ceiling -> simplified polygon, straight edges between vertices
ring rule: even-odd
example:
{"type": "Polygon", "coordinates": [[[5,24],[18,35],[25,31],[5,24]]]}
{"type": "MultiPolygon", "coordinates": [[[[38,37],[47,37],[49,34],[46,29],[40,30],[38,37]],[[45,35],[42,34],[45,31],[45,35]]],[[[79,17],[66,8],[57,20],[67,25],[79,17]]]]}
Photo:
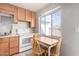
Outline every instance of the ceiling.
{"type": "Polygon", "coordinates": [[[10,3],[13,5],[27,9],[29,9],[29,10],[37,12],[39,10],[43,8],[50,3],[10,3]]]}

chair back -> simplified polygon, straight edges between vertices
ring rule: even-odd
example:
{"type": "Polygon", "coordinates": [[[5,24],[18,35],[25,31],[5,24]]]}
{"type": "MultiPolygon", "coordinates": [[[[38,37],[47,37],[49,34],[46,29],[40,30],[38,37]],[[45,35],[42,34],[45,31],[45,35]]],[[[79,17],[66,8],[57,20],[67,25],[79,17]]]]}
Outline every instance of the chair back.
{"type": "Polygon", "coordinates": [[[40,38],[39,34],[35,33],[37,34],[33,34],[32,42],[32,46],[33,52],[41,52],[40,44],[38,40],[40,39],[40,38]]]}

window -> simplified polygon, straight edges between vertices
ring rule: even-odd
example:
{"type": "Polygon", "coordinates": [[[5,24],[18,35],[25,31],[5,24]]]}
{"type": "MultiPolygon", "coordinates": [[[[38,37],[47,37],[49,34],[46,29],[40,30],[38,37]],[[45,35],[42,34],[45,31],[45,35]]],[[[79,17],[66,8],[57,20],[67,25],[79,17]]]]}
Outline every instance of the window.
{"type": "Polygon", "coordinates": [[[52,16],[53,23],[52,25],[53,27],[52,31],[53,29],[52,33],[52,36],[60,36],[61,34],[61,29],[60,31],[61,27],[61,11],[58,11],[52,14],[53,18],[52,16]]]}
{"type": "Polygon", "coordinates": [[[46,36],[51,36],[51,15],[47,15],[46,18],[46,25],[45,23],[46,27],[45,29],[46,29],[45,33],[46,31],[46,36]]]}
{"type": "Polygon", "coordinates": [[[41,33],[41,34],[45,35],[46,34],[45,31],[45,17],[41,17],[40,23],[41,23],[40,25],[41,29],[40,27],[41,31],[40,29],[41,33]]]}
{"type": "Polygon", "coordinates": [[[60,32],[61,26],[61,12],[62,11],[58,10],[54,12],[51,12],[50,14],[42,16],[40,16],[40,20],[39,24],[40,26],[39,25],[40,34],[43,35],[50,37],[55,36],[61,36],[61,30],[60,32]]]}

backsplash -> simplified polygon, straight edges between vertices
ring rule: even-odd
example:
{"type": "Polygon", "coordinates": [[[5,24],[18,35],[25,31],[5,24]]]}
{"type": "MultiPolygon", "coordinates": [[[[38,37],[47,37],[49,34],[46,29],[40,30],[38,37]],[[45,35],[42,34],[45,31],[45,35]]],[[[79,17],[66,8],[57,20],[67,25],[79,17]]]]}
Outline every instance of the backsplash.
{"type": "MultiPolygon", "coordinates": [[[[7,34],[5,35],[7,35],[11,33],[11,34],[16,32],[15,27],[16,29],[16,25],[19,27],[19,26],[22,27],[24,28],[23,29],[25,28],[29,31],[33,33],[37,32],[36,31],[35,28],[31,28],[30,25],[30,23],[28,22],[19,22],[18,20],[17,24],[15,24],[14,23],[14,20],[12,16],[7,16],[9,15],[5,16],[4,14],[0,14],[0,36],[7,34]],[[25,24],[26,27],[23,27],[25,24]],[[14,26],[13,28],[13,23],[14,25],[14,26]],[[24,25],[20,25],[23,24],[24,24],[24,25]]],[[[21,28],[21,29],[22,29],[23,28],[21,28]]]]}
{"type": "Polygon", "coordinates": [[[0,35],[4,35],[5,33],[9,34],[11,30],[13,21],[13,18],[12,17],[4,16],[0,16],[0,35]]]}

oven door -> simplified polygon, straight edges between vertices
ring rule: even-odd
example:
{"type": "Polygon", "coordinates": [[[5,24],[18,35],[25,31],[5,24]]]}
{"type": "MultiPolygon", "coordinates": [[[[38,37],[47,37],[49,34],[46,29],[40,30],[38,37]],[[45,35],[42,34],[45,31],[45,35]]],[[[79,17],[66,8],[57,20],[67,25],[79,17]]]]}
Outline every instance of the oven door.
{"type": "Polygon", "coordinates": [[[23,47],[25,47],[32,44],[30,42],[30,37],[28,37],[28,38],[24,36],[20,36],[20,45],[18,46],[23,47]]]}

